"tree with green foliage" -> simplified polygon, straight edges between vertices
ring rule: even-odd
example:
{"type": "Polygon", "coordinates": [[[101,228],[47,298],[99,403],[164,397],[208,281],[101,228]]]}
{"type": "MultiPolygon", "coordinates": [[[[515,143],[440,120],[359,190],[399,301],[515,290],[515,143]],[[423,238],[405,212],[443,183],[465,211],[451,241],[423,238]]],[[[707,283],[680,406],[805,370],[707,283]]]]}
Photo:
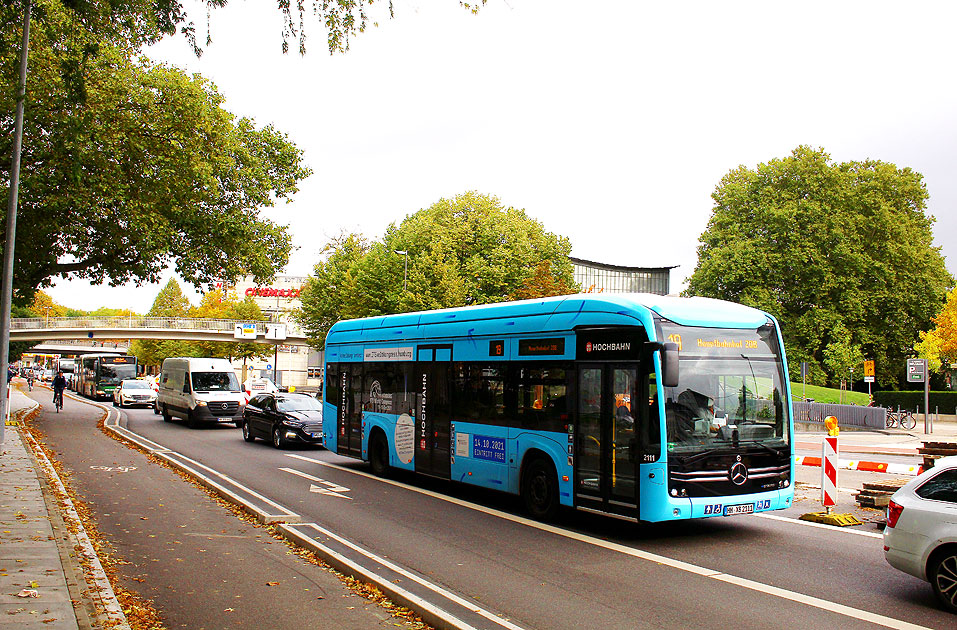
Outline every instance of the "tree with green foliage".
{"type": "MultiPolygon", "coordinates": [[[[228,319],[246,321],[264,321],[268,319],[253,298],[248,296],[240,301],[234,292],[228,292],[218,289],[205,294],[199,307],[190,310],[188,317],[206,319],[228,319]]],[[[244,364],[247,359],[261,358],[273,355],[274,346],[270,344],[243,342],[210,342],[202,341],[195,344],[201,353],[199,356],[230,358],[244,358],[244,364]]]]}
{"type": "Polygon", "coordinates": [[[569,239],[546,231],[543,225],[521,210],[503,206],[497,197],[469,192],[436,203],[407,217],[398,225],[390,225],[381,241],[370,242],[359,235],[346,235],[332,241],[325,249],[326,259],[317,264],[301,295],[302,307],[297,317],[315,346],[322,348],[328,328],[338,320],[394,313],[482,304],[518,299],[575,293],[579,289],[573,279],[569,239]]]}
{"type": "MultiPolygon", "coordinates": [[[[198,56],[203,53],[202,44],[197,35],[197,24],[190,17],[182,0],[144,0],[76,2],[65,0],[42,0],[34,3],[35,20],[42,25],[56,9],[68,11],[70,16],[87,24],[98,32],[124,39],[137,46],[155,42],[164,36],[179,33],[186,37],[198,56]]],[[[306,23],[313,20],[325,30],[327,48],[330,54],[349,51],[351,38],[378,24],[373,10],[381,5],[387,19],[394,16],[393,0],[384,3],[373,0],[329,0],[306,2],[292,2],[281,0],[276,4],[283,17],[284,24],[281,33],[281,45],[283,52],[288,52],[290,40],[297,42],[300,54],[305,54],[307,35],[306,23]]],[[[477,13],[487,0],[464,1],[458,0],[458,4],[471,13],[477,13]]],[[[205,0],[207,11],[227,6],[229,0],[205,0]]],[[[5,2],[6,11],[11,12],[22,9],[22,3],[5,2]]],[[[210,45],[212,34],[208,34],[204,45],[210,45]]]]}
{"type": "MultiPolygon", "coordinates": [[[[134,45],[106,27],[96,32],[61,3],[54,1],[40,4],[42,17],[31,30],[30,63],[16,235],[14,293],[17,303],[28,303],[35,288],[47,286],[56,278],[80,278],[117,285],[130,281],[153,282],[171,265],[187,281],[198,287],[248,274],[263,282],[286,265],[292,245],[288,229],[260,216],[261,209],[292,196],[310,171],[302,162],[302,152],[272,126],[257,128],[251,120],[236,117],[222,108],[223,98],[207,80],[140,58],[134,45]]],[[[12,18],[11,4],[0,9],[4,25],[11,27],[0,41],[0,124],[11,130],[17,82],[18,39],[9,36],[20,27],[12,18]]],[[[10,159],[0,160],[3,198],[8,195],[10,159]]],[[[0,138],[0,155],[11,155],[12,133],[0,138]]],[[[0,216],[5,227],[5,206],[0,216]]]]}
{"type": "Polygon", "coordinates": [[[853,367],[860,376],[864,358],[876,360],[877,381],[886,386],[897,385],[904,375],[905,363],[921,330],[927,330],[953,281],[938,247],[933,247],[933,216],[926,213],[927,191],[921,175],[910,169],[875,160],[834,163],[825,151],[800,145],[789,156],[750,168],[741,165],[724,176],[712,195],[715,204],[707,228],[699,239],[698,262],[685,293],[740,302],[769,311],[781,321],[793,380],[799,380],[799,364],[805,360],[811,364],[811,383],[837,383],[853,367]]]}
{"type": "MultiPolygon", "coordinates": [[[[177,340],[158,340],[148,339],[131,341],[130,353],[137,357],[138,364],[159,368],[165,358],[180,356],[202,356],[200,349],[192,342],[177,340]]],[[[170,279],[157,296],[147,316],[152,317],[163,317],[180,318],[188,316],[191,306],[188,299],[175,279],[170,279]]]]}
{"type": "Polygon", "coordinates": [[[949,292],[945,303],[933,321],[935,328],[920,333],[920,342],[914,345],[919,357],[928,359],[931,371],[939,371],[943,368],[950,370],[949,366],[957,361],[957,288],[953,288],[949,292]]]}

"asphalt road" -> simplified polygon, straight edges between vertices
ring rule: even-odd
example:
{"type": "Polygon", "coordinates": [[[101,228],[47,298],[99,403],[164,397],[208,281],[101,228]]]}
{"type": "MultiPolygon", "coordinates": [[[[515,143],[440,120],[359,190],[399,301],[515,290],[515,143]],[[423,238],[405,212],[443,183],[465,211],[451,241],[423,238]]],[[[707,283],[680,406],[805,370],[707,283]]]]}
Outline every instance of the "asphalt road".
{"type": "Polygon", "coordinates": [[[68,394],[60,414],[53,411],[49,389],[37,388],[29,394],[44,406],[32,424],[47,436],[45,441],[65,469],[80,499],[89,506],[99,532],[122,562],[118,567],[120,585],[154,602],[168,627],[195,630],[280,628],[298,630],[393,628],[410,626],[349,590],[329,571],[298,558],[284,543],[275,540],[266,530],[240,518],[168,468],[150,462],[146,456],[105,435],[95,426],[103,411],[68,394]]]}
{"type": "MultiPolygon", "coordinates": [[[[238,429],[226,426],[191,431],[179,423],[166,424],[149,410],[124,410],[130,430],[230,477],[315,523],[443,588],[449,589],[509,623],[526,628],[709,628],[727,626],[770,629],[795,624],[848,628],[897,627],[953,628],[954,616],[937,609],[929,585],[890,568],[884,560],[878,529],[872,524],[854,530],[817,527],[795,520],[802,512],[815,511],[814,490],[802,491],[794,508],[772,514],[659,525],[637,525],[576,512],[564,512],[557,523],[548,527],[524,519],[515,498],[407,475],[383,481],[370,475],[366,465],[314,447],[279,451],[263,443],[245,444],[238,429]]],[[[182,491],[154,489],[154,480],[171,475],[82,422],[68,421],[72,407],[69,402],[62,418],[43,417],[43,428],[92,503],[102,529],[114,542],[120,557],[136,557],[132,570],[144,591],[154,594],[161,610],[184,620],[211,587],[217,590],[214,610],[226,608],[227,595],[262,610],[256,627],[308,627],[287,625],[282,606],[298,610],[299,602],[260,586],[267,582],[257,555],[240,562],[226,554],[262,531],[234,533],[243,521],[230,524],[222,538],[196,515],[206,512],[194,503],[186,510],[175,501],[192,487],[178,480],[182,491]],[[163,520],[197,534],[187,546],[186,536],[151,539],[144,522],[163,520]],[[137,469],[124,473],[94,468],[129,466],[137,469]],[[139,512],[149,520],[136,523],[139,512]]],[[[181,627],[231,627],[220,617],[181,627]]],[[[814,469],[798,473],[798,480],[813,483],[819,473],[814,469]]],[[[839,508],[856,506],[848,493],[842,493],[839,508]]],[[[846,488],[850,477],[842,475],[838,485],[846,488]]],[[[262,554],[278,546],[262,544],[262,554]]]]}

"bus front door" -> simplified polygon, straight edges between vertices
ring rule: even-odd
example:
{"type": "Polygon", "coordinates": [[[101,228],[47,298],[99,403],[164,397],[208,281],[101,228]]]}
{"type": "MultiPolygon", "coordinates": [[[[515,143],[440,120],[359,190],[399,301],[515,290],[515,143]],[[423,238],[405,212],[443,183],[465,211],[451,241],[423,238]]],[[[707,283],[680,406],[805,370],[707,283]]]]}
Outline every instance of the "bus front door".
{"type": "Polygon", "coordinates": [[[576,506],[633,517],[638,516],[637,455],[637,434],[635,428],[637,413],[637,369],[626,365],[582,364],[578,370],[578,397],[575,448],[575,492],[576,506]]]}
{"type": "Polygon", "coordinates": [[[449,480],[451,473],[450,457],[451,453],[451,440],[449,384],[449,369],[451,358],[451,346],[419,346],[415,372],[415,389],[417,397],[415,424],[416,428],[415,434],[416,438],[414,462],[415,471],[449,480]]]}

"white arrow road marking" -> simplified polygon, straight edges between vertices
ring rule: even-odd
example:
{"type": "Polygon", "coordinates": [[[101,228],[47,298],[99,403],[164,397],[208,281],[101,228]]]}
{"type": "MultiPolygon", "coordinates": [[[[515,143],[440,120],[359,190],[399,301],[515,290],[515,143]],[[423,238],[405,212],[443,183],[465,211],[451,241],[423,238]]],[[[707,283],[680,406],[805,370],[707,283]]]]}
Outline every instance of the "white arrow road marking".
{"type": "Polygon", "coordinates": [[[327,496],[332,496],[344,498],[351,500],[353,498],[339,493],[350,492],[349,488],[328,481],[291,468],[280,468],[279,470],[290,473],[323,485],[321,487],[310,483],[310,492],[317,493],[327,496]]]}

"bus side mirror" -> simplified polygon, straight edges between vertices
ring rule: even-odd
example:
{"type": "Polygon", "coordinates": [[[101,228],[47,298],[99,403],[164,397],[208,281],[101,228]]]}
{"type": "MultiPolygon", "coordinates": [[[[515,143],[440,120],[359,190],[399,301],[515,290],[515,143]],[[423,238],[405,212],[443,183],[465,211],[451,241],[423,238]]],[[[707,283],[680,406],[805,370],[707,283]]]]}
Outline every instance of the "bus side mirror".
{"type": "Polygon", "coordinates": [[[661,352],[662,385],[665,387],[677,387],[679,380],[679,368],[678,361],[679,353],[677,344],[670,342],[662,343],[661,352]]]}

